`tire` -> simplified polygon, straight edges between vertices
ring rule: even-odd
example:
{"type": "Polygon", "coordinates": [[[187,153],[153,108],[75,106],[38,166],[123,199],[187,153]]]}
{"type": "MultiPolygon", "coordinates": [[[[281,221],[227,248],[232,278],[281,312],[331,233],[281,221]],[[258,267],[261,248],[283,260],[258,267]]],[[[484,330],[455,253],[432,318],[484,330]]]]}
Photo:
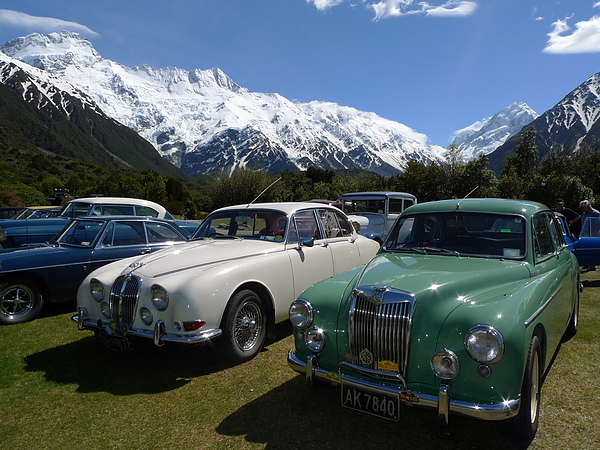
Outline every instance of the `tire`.
{"type": "Polygon", "coordinates": [[[222,325],[223,333],[221,340],[222,351],[227,359],[232,362],[237,364],[251,359],[261,350],[264,344],[266,335],[266,316],[264,311],[264,307],[259,296],[253,290],[242,290],[234,295],[231,299],[226,309],[222,325]]]}
{"type": "Polygon", "coordinates": [[[540,409],[541,404],[542,364],[542,354],[540,341],[538,337],[534,335],[531,341],[529,349],[526,368],[521,391],[521,402],[519,413],[514,417],[501,424],[501,431],[515,438],[531,442],[535,436],[539,425],[540,409]]]}
{"type": "Polygon", "coordinates": [[[37,285],[32,281],[25,278],[17,278],[9,282],[0,283],[0,323],[7,324],[14,324],[29,321],[37,317],[41,311],[43,306],[43,299],[40,291],[37,285]]]}

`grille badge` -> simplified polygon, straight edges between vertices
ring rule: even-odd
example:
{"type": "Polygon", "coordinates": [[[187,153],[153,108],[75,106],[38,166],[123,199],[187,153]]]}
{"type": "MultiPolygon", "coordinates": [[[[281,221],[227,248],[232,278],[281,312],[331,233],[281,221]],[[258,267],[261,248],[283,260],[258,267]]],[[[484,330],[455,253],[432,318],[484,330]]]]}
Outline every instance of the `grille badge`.
{"type": "Polygon", "coordinates": [[[359,358],[362,364],[369,366],[373,363],[374,358],[372,353],[366,348],[359,353],[359,358]]]}

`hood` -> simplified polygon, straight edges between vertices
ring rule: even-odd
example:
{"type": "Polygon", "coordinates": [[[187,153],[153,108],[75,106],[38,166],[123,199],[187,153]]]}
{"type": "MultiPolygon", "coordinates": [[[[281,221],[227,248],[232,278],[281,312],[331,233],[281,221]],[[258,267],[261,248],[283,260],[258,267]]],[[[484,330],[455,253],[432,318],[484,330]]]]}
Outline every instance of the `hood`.
{"type": "Polygon", "coordinates": [[[157,277],[185,270],[216,265],[278,252],[284,251],[286,244],[259,240],[248,240],[236,238],[230,239],[204,239],[176,245],[170,248],[153,253],[137,259],[123,268],[122,274],[133,271],[138,275],[149,278],[157,277]]]}
{"type": "Polygon", "coordinates": [[[45,244],[38,244],[37,246],[4,249],[0,250],[0,274],[16,270],[33,269],[40,267],[44,267],[69,263],[81,258],[83,253],[90,254],[83,249],[76,249],[45,244]]]}
{"type": "Polygon", "coordinates": [[[521,284],[515,281],[531,278],[531,273],[527,263],[520,261],[440,255],[427,255],[400,253],[383,253],[379,254],[366,265],[357,281],[357,286],[382,285],[408,292],[416,296],[419,310],[430,302],[435,302],[435,307],[440,308],[443,302],[451,308],[467,301],[478,302],[493,298],[492,292],[500,289],[503,294],[509,294],[521,284]],[[491,295],[482,295],[487,292],[491,295]],[[502,283],[497,283],[500,278],[502,283]]]}

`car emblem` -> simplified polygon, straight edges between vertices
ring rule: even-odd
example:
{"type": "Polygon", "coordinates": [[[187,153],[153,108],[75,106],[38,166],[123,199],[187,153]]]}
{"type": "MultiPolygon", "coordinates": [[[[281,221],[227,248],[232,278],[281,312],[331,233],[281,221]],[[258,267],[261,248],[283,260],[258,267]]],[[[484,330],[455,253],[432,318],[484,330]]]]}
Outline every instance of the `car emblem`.
{"type": "Polygon", "coordinates": [[[129,265],[129,267],[133,270],[135,270],[147,264],[145,263],[147,262],[134,262],[129,265]]]}
{"type": "Polygon", "coordinates": [[[365,365],[370,366],[373,362],[373,355],[369,350],[365,348],[359,354],[359,358],[362,364],[365,365]]]}

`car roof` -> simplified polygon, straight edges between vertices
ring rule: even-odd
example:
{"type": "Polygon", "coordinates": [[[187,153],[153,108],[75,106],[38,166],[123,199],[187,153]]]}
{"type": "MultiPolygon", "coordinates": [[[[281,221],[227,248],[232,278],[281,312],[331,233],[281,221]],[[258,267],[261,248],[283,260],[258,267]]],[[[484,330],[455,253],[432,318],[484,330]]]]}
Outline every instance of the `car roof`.
{"type": "Polygon", "coordinates": [[[542,211],[550,211],[548,207],[540,203],[526,200],[517,200],[493,198],[470,198],[468,199],[456,199],[427,202],[414,205],[406,209],[403,214],[437,211],[436,212],[456,211],[491,212],[510,214],[514,214],[526,216],[530,216],[542,211]]]}
{"type": "Polygon", "coordinates": [[[270,203],[259,203],[235,205],[225,207],[217,209],[212,213],[223,211],[241,209],[262,209],[279,210],[288,214],[290,214],[298,210],[310,208],[315,209],[329,209],[340,212],[339,209],[329,205],[320,203],[298,202],[272,202],[270,203]]]}
{"type": "Polygon", "coordinates": [[[69,203],[86,203],[95,204],[116,205],[118,204],[127,205],[146,206],[151,207],[159,212],[166,212],[165,208],[159,204],[148,200],[133,198],[111,197],[91,197],[87,198],[79,198],[71,200],[69,203]]]}
{"type": "Polygon", "coordinates": [[[383,197],[402,198],[411,198],[416,199],[416,197],[412,194],[407,193],[403,192],[387,191],[372,191],[368,192],[361,192],[349,193],[343,194],[341,198],[344,199],[357,197],[366,198],[379,198],[383,197]]]}
{"type": "Polygon", "coordinates": [[[119,215],[93,215],[89,216],[80,216],[71,220],[78,221],[84,220],[91,221],[89,220],[98,221],[103,221],[105,222],[113,220],[141,221],[151,221],[167,223],[174,224],[174,222],[170,220],[145,216],[119,215]]]}

